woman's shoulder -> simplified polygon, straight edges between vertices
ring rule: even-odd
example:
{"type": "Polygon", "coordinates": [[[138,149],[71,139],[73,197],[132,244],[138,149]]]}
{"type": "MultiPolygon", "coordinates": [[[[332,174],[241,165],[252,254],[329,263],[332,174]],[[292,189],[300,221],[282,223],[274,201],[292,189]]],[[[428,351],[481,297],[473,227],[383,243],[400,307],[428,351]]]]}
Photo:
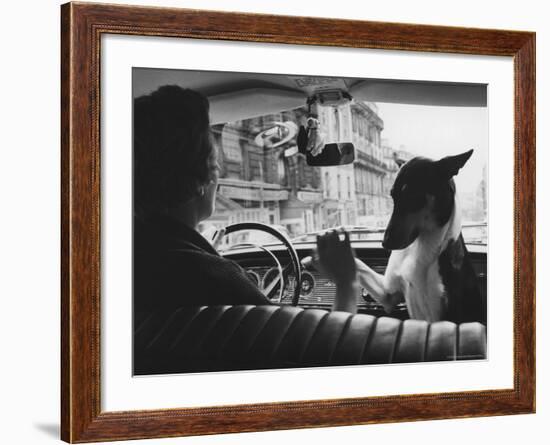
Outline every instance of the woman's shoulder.
{"type": "Polygon", "coordinates": [[[231,279],[234,274],[246,277],[244,270],[237,263],[218,254],[202,249],[197,249],[196,246],[191,246],[171,249],[168,255],[172,256],[174,261],[183,261],[189,264],[192,269],[218,276],[222,279],[231,279]]]}
{"type": "Polygon", "coordinates": [[[148,227],[146,232],[141,233],[139,239],[135,238],[134,261],[134,269],[137,285],[145,284],[147,289],[151,288],[160,289],[167,295],[179,296],[187,295],[176,300],[189,304],[269,304],[269,301],[249,278],[246,272],[235,262],[219,255],[206,239],[193,229],[184,227],[173,227],[168,231],[165,225],[163,232],[159,229],[152,232],[152,228],[148,227]]]}
{"type": "Polygon", "coordinates": [[[184,250],[173,251],[175,267],[186,265],[185,273],[180,271],[180,276],[189,283],[193,283],[193,287],[198,288],[205,294],[205,298],[225,304],[266,304],[270,303],[248,276],[245,270],[235,262],[229,259],[203,251],[184,250]],[[176,259],[181,257],[181,263],[176,259]]]}

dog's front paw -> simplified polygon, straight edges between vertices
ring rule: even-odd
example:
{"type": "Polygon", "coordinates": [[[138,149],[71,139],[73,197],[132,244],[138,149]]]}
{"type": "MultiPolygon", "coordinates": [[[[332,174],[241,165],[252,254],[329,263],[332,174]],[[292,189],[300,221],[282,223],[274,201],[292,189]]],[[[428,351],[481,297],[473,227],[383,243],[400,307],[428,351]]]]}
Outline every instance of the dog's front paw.
{"type": "Polygon", "coordinates": [[[389,293],[386,294],[384,300],[380,302],[384,308],[384,309],[387,314],[391,314],[396,308],[398,304],[404,301],[404,298],[402,293],[400,292],[396,292],[391,294],[389,293]]]}

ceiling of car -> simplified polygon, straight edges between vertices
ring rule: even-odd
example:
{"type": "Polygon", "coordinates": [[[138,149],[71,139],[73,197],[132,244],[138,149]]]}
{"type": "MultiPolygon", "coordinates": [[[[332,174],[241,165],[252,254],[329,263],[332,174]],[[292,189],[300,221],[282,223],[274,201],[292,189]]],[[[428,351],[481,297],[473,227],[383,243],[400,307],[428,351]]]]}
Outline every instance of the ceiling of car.
{"type": "Polygon", "coordinates": [[[304,106],[308,97],[325,90],[338,90],[348,93],[356,100],[379,102],[442,106],[486,107],[487,101],[487,89],[485,84],[474,84],[382,79],[369,79],[251,73],[211,71],[201,71],[143,68],[133,68],[133,96],[138,97],[151,92],[163,85],[175,85],[200,91],[209,98],[211,119],[212,124],[229,122],[304,106]]]}

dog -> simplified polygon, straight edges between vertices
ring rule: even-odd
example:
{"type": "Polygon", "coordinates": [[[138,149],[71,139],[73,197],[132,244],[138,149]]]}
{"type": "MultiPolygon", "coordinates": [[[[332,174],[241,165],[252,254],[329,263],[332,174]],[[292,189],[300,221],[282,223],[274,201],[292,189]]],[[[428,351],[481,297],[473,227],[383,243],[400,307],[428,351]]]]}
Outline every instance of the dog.
{"type": "Polygon", "coordinates": [[[356,260],[358,283],[390,313],[399,302],[406,301],[410,318],[431,322],[445,320],[460,323],[474,321],[486,323],[486,307],[478,287],[477,278],[461,233],[461,218],[455,183],[453,178],[471,157],[473,150],[458,155],[445,157],[436,161],[422,157],[415,157],[400,167],[391,191],[394,205],[392,215],[385,231],[382,246],[391,251],[385,275],[378,274],[360,260],[356,260]]]}

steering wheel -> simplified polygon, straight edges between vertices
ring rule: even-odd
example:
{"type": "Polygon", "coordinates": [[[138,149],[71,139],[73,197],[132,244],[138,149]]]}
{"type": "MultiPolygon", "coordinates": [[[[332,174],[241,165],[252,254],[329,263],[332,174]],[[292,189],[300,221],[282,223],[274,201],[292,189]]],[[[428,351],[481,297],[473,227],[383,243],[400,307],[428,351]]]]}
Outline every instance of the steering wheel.
{"type": "Polygon", "coordinates": [[[289,267],[292,266],[295,278],[295,284],[292,299],[292,305],[297,306],[299,301],[301,290],[301,267],[298,255],[290,240],[282,233],[270,226],[265,224],[253,222],[247,222],[243,223],[238,223],[230,225],[225,228],[225,235],[239,231],[246,230],[257,230],[269,233],[283,243],[289,254],[291,262],[283,268],[275,255],[264,247],[258,245],[256,246],[268,253],[276,261],[278,272],[278,278],[273,280],[269,285],[267,289],[267,293],[271,293],[279,280],[280,282],[280,300],[282,298],[285,280],[285,276],[288,276],[289,267]]]}

